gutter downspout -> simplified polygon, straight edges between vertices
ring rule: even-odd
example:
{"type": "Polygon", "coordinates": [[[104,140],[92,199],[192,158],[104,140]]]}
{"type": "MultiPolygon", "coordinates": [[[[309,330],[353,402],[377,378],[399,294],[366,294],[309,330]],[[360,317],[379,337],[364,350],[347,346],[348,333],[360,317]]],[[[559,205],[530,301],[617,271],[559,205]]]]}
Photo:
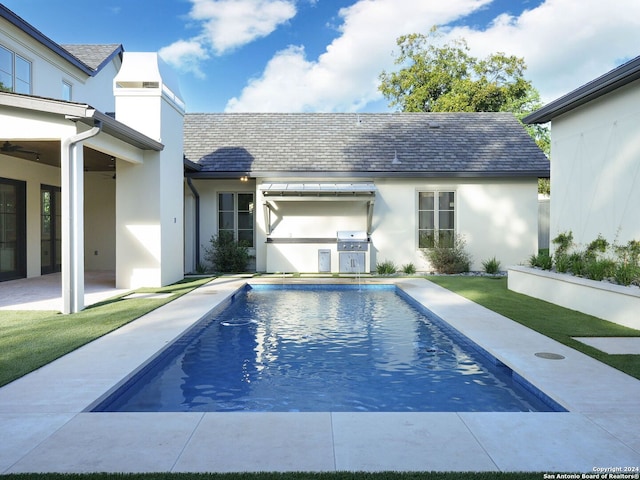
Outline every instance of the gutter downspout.
{"type": "Polygon", "coordinates": [[[187,184],[194,196],[195,200],[195,250],[196,270],[200,265],[200,197],[198,192],[192,182],[191,178],[187,176],[187,184]]]}
{"type": "MultiPolygon", "coordinates": [[[[84,167],[82,146],[81,142],[99,134],[102,128],[102,122],[94,119],[94,127],[84,132],[65,138],[61,140],[61,171],[62,201],[62,280],[63,314],[80,312],[84,307],[84,167]]],[[[79,117],[67,117],[67,119],[76,122],[79,117]]]]}

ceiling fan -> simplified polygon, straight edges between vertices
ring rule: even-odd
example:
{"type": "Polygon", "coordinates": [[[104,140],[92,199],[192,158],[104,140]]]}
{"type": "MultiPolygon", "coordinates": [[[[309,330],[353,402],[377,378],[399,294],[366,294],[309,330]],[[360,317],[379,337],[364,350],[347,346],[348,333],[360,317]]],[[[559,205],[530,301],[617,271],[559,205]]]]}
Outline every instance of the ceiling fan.
{"type": "Polygon", "coordinates": [[[19,145],[13,144],[8,141],[5,141],[0,148],[0,152],[9,153],[18,153],[38,155],[40,154],[36,151],[26,149],[19,145]]]}

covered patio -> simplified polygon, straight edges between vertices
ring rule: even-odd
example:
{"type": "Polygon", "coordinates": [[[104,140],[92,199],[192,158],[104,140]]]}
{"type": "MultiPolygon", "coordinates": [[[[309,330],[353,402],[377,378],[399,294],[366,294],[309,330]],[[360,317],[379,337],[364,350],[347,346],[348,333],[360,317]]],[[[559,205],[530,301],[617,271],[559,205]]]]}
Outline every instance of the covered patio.
{"type": "MultiPolygon", "coordinates": [[[[61,294],[61,272],[46,275],[3,282],[1,287],[3,292],[0,298],[0,310],[46,310],[63,311],[63,300],[61,294]]],[[[84,305],[88,306],[98,303],[114,296],[127,292],[127,289],[118,289],[115,285],[115,271],[85,271],[84,305]]]]}

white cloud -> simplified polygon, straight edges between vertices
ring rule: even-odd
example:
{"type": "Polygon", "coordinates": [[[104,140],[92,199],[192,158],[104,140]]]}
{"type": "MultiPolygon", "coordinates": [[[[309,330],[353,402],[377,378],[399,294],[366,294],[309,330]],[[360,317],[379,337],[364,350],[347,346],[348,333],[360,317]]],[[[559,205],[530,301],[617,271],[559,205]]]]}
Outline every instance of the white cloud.
{"type": "MultiPolygon", "coordinates": [[[[428,31],[433,25],[445,26],[449,23],[461,19],[477,9],[490,7],[493,0],[461,0],[439,1],[409,0],[359,0],[350,7],[340,10],[340,36],[327,46],[326,51],[316,59],[307,59],[303,46],[290,47],[275,54],[259,77],[249,81],[239,96],[228,101],[226,111],[356,111],[382,98],[377,90],[379,72],[393,68],[393,53],[396,38],[403,34],[428,31]]],[[[528,67],[527,76],[548,102],[617,66],[620,62],[640,54],[640,3],[636,0],[617,0],[613,2],[598,0],[547,0],[542,4],[516,17],[501,14],[488,28],[457,27],[447,31],[448,38],[466,37],[474,55],[482,57],[497,51],[524,57],[528,67]]]]}
{"type": "Polygon", "coordinates": [[[203,38],[207,40],[218,55],[251,42],[256,39],[269,35],[279,25],[295,16],[296,9],[292,1],[284,0],[192,0],[194,5],[190,13],[192,19],[204,22],[203,38]]]}
{"type": "Polygon", "coordinates": [[[355,111],[380,98],[377,88],[378,76],[382,70],[392,66],[396,37],[406,33],[428,31],[433,25],[446,23],[488,4],[492,0],[450,0],[446,2],[426,2],[422,0],[361,0],[339,12],[342,22],[339,28],[341,35],[330,44],[324,53],[314,60],[306,59],[304,47],[291,47],[279,52],[270,60],[261,76],[250,81],[239,97],[229,100],[226,111],[355,111]]]}
{"type": "Polygon", "coordinates": [[[491,26],[483,31],[457,27],[450,32],[450,36],[466,38],[474,54],[482,57],[498,51],[523,57],[528,67],[526,74],[547,103],[616,67],[622,62],[640,55],[640,3],[636,0],[617,0],[613,2],[604,2],[597,0],[548,0],[536,8],[526,11],[518,17],[503,15],[497,18],[491,26]]]}
{"type": "Polygon", "coordinates": [[[204,78],[204,74],[200,68],[200,62],[209,58],[209,55],[200,42],[196,41],[188,41],[180,40],[159,50],[159,54],[165,61],[182,71],[189,71],[195,74],[199,78],[204,78]]]}
{"type": "Polygon", "coordinates": [[[161,49],[161,53],[165,61],[184,71],[190,71],[199,76],[203,75],[198,63],[212,55],[221,55],[266,36],[273,32],[276,28],[296,15],[294,0],[190,0],[193,5],[188,17],[201,26],[201,32],[196,36],[188,40],[179,40],[161,49]]]}

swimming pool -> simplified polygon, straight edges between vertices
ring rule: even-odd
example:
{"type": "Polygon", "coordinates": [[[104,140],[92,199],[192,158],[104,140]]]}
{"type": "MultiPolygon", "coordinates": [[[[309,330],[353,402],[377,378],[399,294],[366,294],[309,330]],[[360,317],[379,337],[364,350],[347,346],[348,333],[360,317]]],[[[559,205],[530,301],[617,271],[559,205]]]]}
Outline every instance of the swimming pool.
{"type": "Polygon", "coordinates": [[[355,286],[262,285],[245,288],[224,309],[204,319],[96,407],[93,411],[339,411],[417,412],[438,411],[554,411],[515,377],[509,369],[494,360],[430,312],[413,304],[407,296],[393,286],[355,286]]]}

